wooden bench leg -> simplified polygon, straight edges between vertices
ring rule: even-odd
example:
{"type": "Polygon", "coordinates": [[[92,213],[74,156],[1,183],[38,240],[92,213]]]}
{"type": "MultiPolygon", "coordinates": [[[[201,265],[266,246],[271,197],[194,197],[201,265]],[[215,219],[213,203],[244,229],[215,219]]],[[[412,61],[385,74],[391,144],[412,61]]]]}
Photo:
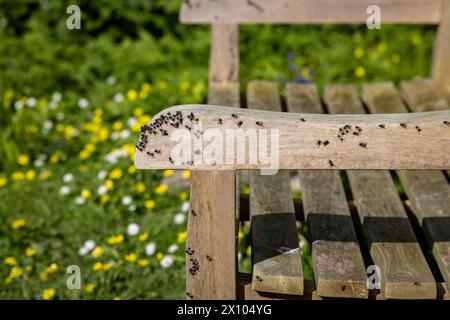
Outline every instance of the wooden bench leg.
{"type": "Polygon", "coordinates": [[[237,284],[237,263],[236,254],[237,244],[236,229],[237,225],[236,212],[236,196],[235,171],[193,171],[191,179],[191,208],[188,220],[188,233],[186,245],[186,295],[188,299],[236,299],[237,284]]]}

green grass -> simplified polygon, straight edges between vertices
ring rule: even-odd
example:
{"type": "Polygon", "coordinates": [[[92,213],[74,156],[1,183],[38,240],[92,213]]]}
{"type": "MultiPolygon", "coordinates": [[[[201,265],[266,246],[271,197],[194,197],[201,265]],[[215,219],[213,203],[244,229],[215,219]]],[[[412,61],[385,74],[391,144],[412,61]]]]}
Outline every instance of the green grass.
{"type": "MultiPolygon", "coordinates": [[[[34,299],[49,298],[72,299],[143,299],[184,297],[184,233],[187,223],[175,224],[175,215],[181,212],[187,190],[171,184],[165,192],[158,187],[164,178],[161,172],[150,171],[133,173],[130,151],[138,136],[139,125],[163,108],[176,104],[205,102],[207,95],[207,70],[210,36],[209,28],[202,26],[182,26],[177,23],[178,1],[126,1],[120,2],[82,1],[80,5],[84,14],[81,31],[68,31],[65,27],[65,9],[67,3],[51,0],[47,9],[37,1],[22,2],[4,1],[0,4],[0,22],[9,17],[7,25],[0,24],[0,184],[0,299],[34,299]],[[70,264],[81,267],[82,290],[69,290],[66,285],[67,275],[65,270],[70,264]],[[102,199],[97,189],[109,179],[97,179],[98,172],[105,169],[108,174],[119,168],[122,174],[102,199]],[[79,250],[89,238],[104,250],[100,256],[80,255],[79,250]],[[122,147],[126,154],[115,163],[109,163],[104,156],[122,147]],[[135,236],[127,235],[127,228],[130,223],[139,224],[140,232],[135,236]],[[160,256],[173,257],[173,264],[166,269],[161,265],[160,256]],[[157,245],[154,255],[146,255],[145,246],[152,241],[157,245]],[[108,243],[109,237],[123,235],[123,241],[117,244],[108,243]],[[126,195],[131,197],[135,209],[121,203],[126,195]],[[115,135],[124,130],[129,130],[129,137],[114,139],[115,135]],[[82,98],[89,100],[89,106],[82,110],[78,105],[82,98]],[[63,175],[73,173],[73,182],[63,182],[63,175]],[[87,198],[84,204],[76,204],[76,198],[84,194],[87,198]],[[69,186],[70,194],[59,194],[62,186],[69,186]],[[154,208],[146,208],[147,200],[155,200],[154,208]],[[172,244],[180,246],[176,252],[167,252],[172,244]],[[106,270],[92,270],[99,261],[106,270]],[[55,92],[62,93],[61,101],[55,102],[55,92]],[[38,101],[34,107],[19,107],[34,102],[33,97],[38,101]],[[148,259],[148,265],[139,266],[138,260],[148,259]],[[117,93],[123,93],[124,101],[117,101],[117,93]],[[146,233],[148,238],[140,242],[139,236],[146,233]],[[84,290],[89,283],[96,287],[92,290],[84,290]],[[131,123],[134,117],[138,125],[131,123]]],[[[266,79],[278,81],[315,81],[321,89],[324,84],[336,82],[362,83],[367,81],[390,80],[398,84],[400,80],[429,75],[434,30],[430,27],[383,25],[381,30],[368,30],[363,26],[243,26],[240,33],[242,90],[250,79],[266,79]]],[[[240,269],[250,271],[248,228],[243,228],[240,269]]],[[[302,248],[305,276],[312,277],[310,246],[306,242],[302,248]]],[[[299,234],[307,236],[304,227],[299,234]]]]}

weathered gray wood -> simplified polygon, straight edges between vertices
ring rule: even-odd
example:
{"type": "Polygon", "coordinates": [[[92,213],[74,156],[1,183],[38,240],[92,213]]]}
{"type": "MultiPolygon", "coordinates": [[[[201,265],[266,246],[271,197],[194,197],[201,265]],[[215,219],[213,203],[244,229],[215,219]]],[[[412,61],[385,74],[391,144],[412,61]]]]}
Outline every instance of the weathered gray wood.
{"type": "Polygon", "coordinates": [[[285,113],[199,105],[186,105],[166,109],[154,117],[144,129],[143,136],[148,138],[148,142],[141,141],[142,151],[136,150],[135,159],[137,169],[161,169],[224,170],[269,168],[277,167],[282,169],[450,169],[450,161],[447,147],[450,142],[450,126],[446,124],[450,117],[450,110],[421,113],[366,115],[332,115],[285,113]],[[170,111],[172,115],[179,111],[184,121],[181,128],[176,129],[168,123],[150,133],[151,126],[161,122],[162,116],[168,117],[170,111]],[[184,148],[184,159],[179,156],[181,138],[195,147],[190,151],[184,148]],[[417,125],[424,129],[420,133],[415,130],[405,130],[402,125],[413,126],[417,125]],[[340,131],[346,125],[351,126],[347,135],[339,137],[340,131]],[[237,134],[242,142],[245,138],[249,143],[233,143],[237,134]],[[357,126],[363,130],[359,136],[352,135],[357,126]],[[160,133],[161,127],[168,132],[166,136],[160,133]],[[189,120],[190,112],[198,121],[189,120]],[[159,154],[147,154],[155,150],[161,150],[159,154]],[[211,149],[218,152],[211,158],[211,153],[211,149]],[[192,130],[185,129],[183,125],[190,125],[192,130]],[[175,157],[173,164],[168,157],[175,157]],[[380,124],[384,125],[385,129],[379,128],[380,124]],[[325,140],[330,143],[324,145],[325,140]],[[209,137],[210,141],[204,141],[209,137]]]}
{"type": "MultiPolygon", "coordinates": [[[[410,224],[389,172],[382,170],[373,171],[363,170],[348,170],[348,174],[352,191],[361,221],[367,234],[370,246],[370,252],[374,263],[380,267],[381,273],[381,283],[383,296],[388,299],[436,299],[436,284],[410,224]]],[[[347,112],[351,113],[364,112],[361,102],[356,99],[357,93],[353,86],[326,86],[325,91],[325,102],[331,112],[347,112]],[[344,98],[340,101],[340,92],[344,98]]]]}
{"type": "MultiPolygon", "coordinates": [[[[191,299],[236,299],[237,289],[237,235],[238,221],[236,215],[238,211],[236,192],[236,182],[235,171],[193,171],[191,177],[191,208],[188,220],[186,247],[186,298],[191,299]],[[218,235],[220,235],[220,241],[218,241],[218,235]]],[[[239,105],[239,84],[215,85],[210,87],[209,96],[210,103],[239,105]]]]}
{"type": "MultiPolygon", "coordinates": [[[[252,253],[253,273],[252,290],[276,293],[293,294],[303,295],[303,275],[296,228],[294,205],[291,193],[289,174],[287,170],[280,171],[274,175],[261,175],[260,170],[251,170],[250,175],[250,210],[252,234],[252,253]]],[[[270,82],[256,81],[248,84],[247,99],[248,108],[255,109],[281,111],[281,103],[276,83],[270,82]]]]}
{"type": "Polygon", "coordinates": [[[446,92],[450,93],[450,23],[450,0],[442,0],[442,6],[441,21],[438,28],[435,40],[432,75],[433,79],[438,89],[442,92],[446,92]]]}
{"type": "MultiPolygon", "coordinates": [[[[433,254],[449,291],[450,289],[450,187],[444,174],[438,171],[403,171],[397,171],[407,194],[411,202],[411,208],[424,230],[431,245],[433,254]]],[[[425,102],[431,110],[440,109],[442,105],[432,101],[439,101],[440,95],[435,96],[436,90],[433,83],[428,82],[418,81],[413,84],[409,83],[403,85],[404,95],[409,97],[409,108],[413,111],[419,110],[425,102]],[[429,103],[419,96],[424,97],[433,97],[429,103]]]]}
{"type": "MultiPolygon", "coordinates": [[[[299,170],[299,175],[302,193],[303,206],[308,225],[309,232],[312,245],[312,254],[317,295],[323,297],[341,297],[368,298],[368,292],[366,271],[357,239],[340,176],[337,170],[330,171],[312,170],[299,170]]],[[[287,87],[287,102],[288,110],[294,112],[301,112],[322,113],[322,106],[315,84],[304,85],[290,84],[287,87]]]]}
{"type": "Polygon", "coordinates": [[[438,24],[441,19],[441,0],[379,0],[375,2],[368,0],[342,0],[338,1],[330,0],[313,1],[305,0],[286,0],[282,1],[264,0],[221,0],[217,1],[203,0],[190,0],[184,2],[181,10],[180,19],[182,23],[246,23],[311,24],[318,23],[347,24],[356,23],[365,25],[369,16],[367,9],[369,5],[376,4],[380,7],[382,23],[413,24],[417,23],[424,24],[438,24]]]}
{"type": "Polygon", "coordinates": [[[210,55],[209,74],[209,79],[210,83],[239,83],[239,37],[238,26],[235,24],[212,24],[212,35],[210,55]]]}
{"type": "Polygon", "coordinates": [[[404,98],[406,103],[416,112],[430,111],[445,110],[449,108],[448,102],[446,101],[445,97],[441,95],[433,81],[429,79],[421,79],[417,80],[403,81],[401,83],[402,94],[404,98]]]}

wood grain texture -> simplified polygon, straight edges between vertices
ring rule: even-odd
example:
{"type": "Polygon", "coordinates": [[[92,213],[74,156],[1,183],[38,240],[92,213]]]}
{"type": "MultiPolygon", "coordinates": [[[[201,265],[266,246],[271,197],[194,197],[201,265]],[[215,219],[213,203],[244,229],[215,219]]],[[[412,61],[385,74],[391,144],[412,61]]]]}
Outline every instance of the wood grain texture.
{"type": "MultiPolygon", "coordinates": [[[[296,228],[294,204],[291,193],[289,171],[283,170],[274,175],[261,175],[260,170],[251,170],[250,175],[250,215],[251,219],[253,276],[252,285],[253,290],[266,292],[301,295],[303,291],[303,275],[296,228]]],[[[262,81],[257,81],[248,83],[247,100],[248,109],[255,109],[281,111],[281,103],[277,83],[262,81]]]]}
{"type": "Polygon", "coordinates": [[[446,92],[450,93],[450,23],[450,0],[442,0],[442,13],[441,22],[438,27],[434,47],[433,65],[432,72],[432,77],[438,89],[442,92],[446,92]]]}
{"type": "Polygon", "coordinates": [[[438,90],[435,84],[432,80],[428,79],[420,79],[418,80],[410,80],[401,82],[401,92],[404,99],[408,106],[415,112],[445,110],[449,108],[448,102],[442,94],[438,90]]]}
{"type": "MultiPolygon", "coordinates": [[[[236,236],[238,227],[237,213],[239,209],[238,200],[236,196],[236,178],[235,171],[198,171],[191,174],[191,208],[188,220],[188,236],[186,242],[186,298],[191,299],[236,299],[237,289],[237,240],[236,236]]],[[[239,106],[239,85],[227,84],[225,85],[212,85],[209,90],[209,102],[213,104],[221,104],[226,103],[233,106],[239,106]]]]}
{"type": "MultiPolygon", "coordinates": [[[[347,172],[356,206],[370,245],[370,253],[375,264],[381,268],[381,284],[383,296],[388,299],[436,299],[436,284],[410,224],[389,172],[384,170],[349,170],[347,172]]],[[[362,103],[354,98],[358,94],[353,86],[326,86],[325,91],[325,100],[330,112],[347,112],[351,113],[364,112],[362,103]],[[339,99],[339,91],[343,91],[343,102],[339,99]]]]}
{"type": "Polygon", "coordinates": [[[209,74],[209,79],[210,83],[239,83],[239,37],[238,26],[235,24],[212,24],[212,34],[210,55],[209,74]]]}
{"type": "Polygon", "coordinates": [[[191,0],[183,2],[179,19],[183,23],[235,23],[239,24],[252,23],[295,24],[322,24],[326,23],[339,24],[365,24],[369,15],[366,11],[369,5],[376,4],[381,8],[381,18],[383,23],[412,24],[438,24],[441,19],[441,13],[440,0],[379,0],[375,2],[367,0],[318,0],[314,1],[304,0],[286,0],[282,1],[264,0],[220,0],[216,1],[204,0],[191,0]]]}
{"type": "MultiPolygon", "coordinates": [[[[323,297],[339,297],[368,298],[368,292],[366,271],[354,228],[340,176],[337,170],[328,171],[314,170],[299,170],[299,176],[302,194],[303,206],[307,221],[310,236],[309,240],[312,244],[312,254],[315,280],[316,284],[316,295],[323,297]]],[[[322,107],[316,86],[312,84],[305,85],[289,84],[287,88],[287,106],[289,111],[298,112],[322,113],[322,107]]]]}
{"type": "Polygon", "coordinates": [[[366,115],[333,115],[286,113],[241,109],[203,105],[187,105],[169,108],[156,115],[143,129],[135,158],[135,164],[138,169],[162,169],[225,170],[266,168],[293,169],[448,169],[450,165],[448,149],[450,142],[450,126],[445,124],[450,120],[450,110],[421,113],[366,115]],[[190,129],[172,127],[169,122],[157,128],[163,117],[169,118],[169,112],[173,115],[179,112],[183,122],[182,126],[189,125],[190,129]],[[362,130],[359,135],[354,135],[357,126],[362,130]],[[423,129],[420,133],[413,129],[416,125],[423,129]],[[191,113],[198,122],[187,119],[191,113]],[[340,135],[342,130],[347,131],[345,135],[340,135]],[[180,139],[189,145],[180,144],[180,139]],[[163,135],[160,130],[164,130],[167,135],[163,135]],[[160,154],[153,154],[157,149],[160,154]],[[344,130],[345,125],[350,127],[344,130]]]}

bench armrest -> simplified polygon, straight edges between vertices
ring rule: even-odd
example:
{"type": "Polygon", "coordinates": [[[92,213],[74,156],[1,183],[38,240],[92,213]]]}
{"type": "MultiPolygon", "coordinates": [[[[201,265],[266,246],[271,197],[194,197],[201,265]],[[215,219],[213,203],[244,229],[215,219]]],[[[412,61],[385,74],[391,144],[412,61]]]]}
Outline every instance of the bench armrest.
{"type": "Polygon", "coordinates": [[[207,105],[183,105],[169,108],[159,113],[147,124],[143,126],[135,154],[135,165],[137,169],[170,169],[211,170],[262,169],[450,169],[450,110],[418,113],[386,114],[309,114],[273,112],[207,105]]]}

